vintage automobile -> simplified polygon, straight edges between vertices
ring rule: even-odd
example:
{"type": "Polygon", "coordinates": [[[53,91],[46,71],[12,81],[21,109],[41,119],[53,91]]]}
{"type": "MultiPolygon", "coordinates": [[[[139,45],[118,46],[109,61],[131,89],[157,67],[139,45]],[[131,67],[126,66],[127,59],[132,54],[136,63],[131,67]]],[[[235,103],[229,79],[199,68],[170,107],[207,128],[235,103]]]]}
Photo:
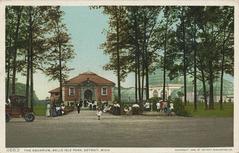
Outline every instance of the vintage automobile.
{"type": "Polygon", "coordinates": [[[30,122],[34,121],[35,117],[35,116],[32,109],[28,107],[27,103],[26,102],[26,98],[25,96],[15,95],[14,96],[10,96],[8,101],[7,101],[5,106],[6,122],[9,122],[11,118],[18,118],[22,117],[24,118],[26,122],[30,122]]]}

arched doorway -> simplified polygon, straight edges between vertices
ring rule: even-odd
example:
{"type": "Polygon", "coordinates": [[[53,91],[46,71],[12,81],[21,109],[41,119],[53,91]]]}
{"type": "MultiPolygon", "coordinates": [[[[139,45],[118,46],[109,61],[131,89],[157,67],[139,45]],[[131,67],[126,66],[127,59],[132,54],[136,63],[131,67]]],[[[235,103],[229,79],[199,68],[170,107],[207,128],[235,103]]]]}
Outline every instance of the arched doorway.
{"type": "Polygon", "coordinates": [[[92,99],[93,94],[91,90],[90,91],[89,89],[85,91],[84,94],[84,99],[89,100],[91,101],[92,99]]]}
{"type": "Polygon", "coordinates": [[[93,92],[92,91],[88,89],[88,91],[87,89],[84,93],[84,107],[87,107],[87,101],[91,102],[92,100],[93,92]]]}
{"type": "Polygon", "coordinates": [[[153,97],[158,97],[159,95],[158,96],[158,92],[159,91],[155,90],[153,92],[153,97]]]}

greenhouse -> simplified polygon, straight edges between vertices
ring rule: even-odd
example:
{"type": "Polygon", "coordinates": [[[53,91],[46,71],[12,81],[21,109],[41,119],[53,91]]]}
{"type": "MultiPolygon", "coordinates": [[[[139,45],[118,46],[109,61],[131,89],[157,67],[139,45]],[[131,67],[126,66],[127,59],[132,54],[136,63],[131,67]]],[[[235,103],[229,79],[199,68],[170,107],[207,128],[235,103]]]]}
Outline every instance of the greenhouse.
{"type": "MultiPolygon", "coordinates": [[[[149,76],[149,94],[150,98],[155,97],[162,97],[163,87],[163,72],[161,69],[157,69],[154,73],[149,76]]],[[[178,77],[172,80],[170,80],[166,73],[166,86],[165,84],[166,99],[170,96],[171,98],[175,98],[180,97],[180,93],[182,96],[184,92],[183,81],[183,77],[178,77]]],[[[233,101],[233,77],[228,75],[225,75],[224,79],[223,90],[223,100],[224,102],[233,101]]],[[[134,87],[126,88],[121,87],[121,100],[126,103],[131,103],[135,102],[135,89],[134,87]]],[[[189,102],[192,102],[194,97],[193,77],[189,76],[187,76],[187,98],[189,102]]],[[[220,80],[217,80],[214,84],[214,98],[215,102],[218,102],[220,97],[220,80]]],[[[199,79],[197,82],[197,87],[198,101],[203,101],[203,87],[202,83],[199,79]]],[[[118,89],[114,87],[114,96],[115,100],[117,100],[118,94],[118,89]]],[[[144,91],[144,98],[145,100],[146,95],[144,91]]],[[[208,90],[208,85],[206,85],[206,89],[208,90]]]]}

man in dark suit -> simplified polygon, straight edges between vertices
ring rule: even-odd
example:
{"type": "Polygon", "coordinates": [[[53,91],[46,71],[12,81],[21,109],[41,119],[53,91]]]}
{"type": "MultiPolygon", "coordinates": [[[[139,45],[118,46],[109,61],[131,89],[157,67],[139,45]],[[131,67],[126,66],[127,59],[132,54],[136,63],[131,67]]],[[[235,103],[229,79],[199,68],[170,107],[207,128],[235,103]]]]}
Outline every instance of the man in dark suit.
{"type": "Polygon", "coordinates": [[[81,107],[79,102],[78,104],[77,102],[77,111],[79,115],[80,111],[80,107],[81,107]]]}

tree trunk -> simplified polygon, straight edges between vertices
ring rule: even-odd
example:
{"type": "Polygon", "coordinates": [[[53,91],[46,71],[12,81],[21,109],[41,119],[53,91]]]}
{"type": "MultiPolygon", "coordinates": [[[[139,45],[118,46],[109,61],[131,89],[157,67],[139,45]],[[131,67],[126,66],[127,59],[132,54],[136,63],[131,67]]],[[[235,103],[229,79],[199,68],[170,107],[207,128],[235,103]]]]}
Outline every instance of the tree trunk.
{"type": "Polygon", "coordinates": [[[196,59],[197,55],[196,42],[196,38],[195,40],[196,34],[196,26],[194,22],[194,32],[193,41],[194,55],[194,111],[198,110],[197,109],[197,64],[196,59]]]}
{"type": "Polygon", "coordinates": [[[221,73],[221,79],[220,92],[220,110],[224,109],[223,108],[223,83],[224,69],[224,65],[223,67],[224,61],[224,52],[223,55],[221,56],[223,56],[222,60],[221,73]]]}
{"type": "Polygon", "coordinates": [[[29,91],[30,77],[31,61],[31,50],[32,46],[31,48],[32,44],[32,10],[30,6],[29,9],[29,19],[28,23],[29,23],[28,39],[29,43],[28,41],[27,57],[27,68],[26,83],[26,100],[27,106],[31,108],[32,107],[31,103],[29,99],[29,91]]]}
{"type": "MultiPolygon", "coordinates": [[[[34,57],[33,48],[33,31],[32,29],[33,25],[32,20],[32,16],[30,16],[31,20],[30,18],[31,22],[31,28],[29,34],[30,32],[30,45],[31,43],[30,48],[30,100],[31,108],[33,111],[33,55],[34,57]]],[[[29,8],[32,9],[32,7],[29,8]]]]}
{"type": "MultiPolygon", "coordinates": [[[[166,68],[165,63],[165,52],[164,54],[164,61],[163,74],[163,101],[165,101],[165,93],[166,79],[166,70],[165,66],[166,68]]],[[[165,43],[166,45],[166,42],[165,43]]],[[[166,50],[165,49],[165,51],[166,51],[166,50]]]]}
{"type": "Polygon", "coordinates": [[[143,65],[142,72],[142,83],[141,94],[141,98],[143,102],[144,96],[144,78],[145,80],[144,76],[145,74],[144,67],[143,65]]]}
{"type": "Polygon", "coordinates": [[[225,47],[225,29],[224,32],[224,38],[221,52],[222,56],[221,69],[221,75],[220,79],[221,77],[220,92],[220,110],[224,109],[223,108],[223,83],[224,71],[224,67],[225,53],[224,51],[225,47]]]}
{"type": "Polygon", "coordinates": [[[135,102],[138,103],[138,95],[137,92],[138,94],[137,89],[137,72],[136,59],[135,62],[135,102]]]}
{"type": "Polygon", "coordinates": [[[13,57],[13,69],[12,84],[12,95],[15,95],[16,93],[16,71],[17,63],[16,65],[17,54],[18,44],[17,46],[18,41],[19,31],[21,16],[21,14],[22,8],[20,7],[18,7],[17,18],[17,22],[15,34],[14,46],[13,57]]]}
{"type": "Polygon", "coordinates": [[[167,100],[166,99],[165,94],[166,80],[166,61],[167,47],[167,38],[168,24],[168,16],[166,20],[165,30],[165,34],[164,38],[165,36],[164,41],[164,50],[163,65],[163,101],[167,100]]]}
{"type": "Polygon", "coordinates": [[[209,109],[214,109],[214,103],[213,90],[213,81],[212,80],[208,81],[210,82],[209,85],[209,91],[210,89],[209,94],[209,109]]]}
{"type": "Polygon", "coordinates": [[[146,65],[145,69],[146,73],[145,75],[146,79],[146,100],[150,99],[149,98],[149,77],[148,64],[148,54],[146,50],[146,65]]]}
{"type": "Polygon", "coordinates": [[[207,98],[207,94],[206,85],[204,71],[202,70],[201,69],[202,77],[203,91],[204,95],[203,93],[204,97],[205,107],[206,111],[208,108],[207,102],[208,104],[207,98]]]}
{"type": "MultiPolygon", "coordinates": [[[[145,81],[144,83],[145,77],[145,73],[146,73],[145,71],[147,66],[146,59],[147,61],[146,57],[147,59],[146,54],[147,51],[146,48],[147,50],[146,45],[146,27],[147,23],[146,22],[146,17],[144,13],[144,17],[143,32],[143,37],[142,52],[142,62],[143,60],[142,69],[142,89],[141,94],[142,92],[142,96],[141,98],[143,102],[144,98],[144,93],[145,81]]],[[[147,101],[147,98],[146,99],[147,101]]]]}
{"type": "Polygon", "coordinates": [[[62,98],[62,60],[61,49],[61,45],[59,42],[58,46],[59,44],[59,67],[60,77],[59,78],[60,90],[59,103],[62,103],[63,99],[62,98]]]}
{"type": "Polygon", "coordinates": [[[10,57],[8,57],[7,60],[7,66],[8,64],[7,70],[7,74],[6,87],[6,102],[7,102],[9,97],[9,93],[10,79],[10,57]]]}
{"type": "Polygon", "coordinates": [[[6,103],[8,101],[9,95],[10,80],[10,74],[11,60],[11,55],[12,49],[11,51],[12,44],[12,40],[10,35],[9,46],[9,47],[7,51],[8,51],[8,54],[6,54],[7,64],[7,73],[6,88],[6,103]]]}
{"type": "Polygon", "coordinates": [[[30,73],[30,46],[27,52],[27,68],[26,83],[26,87],[25,91],[26,101],[28,107],[32,107],[31,106],[29,102],[29,87],[30,73]]]}
{"type": "Polygon", "coordinates": [[[212,63],[213,62],[209,61],[209,109],[214,109],[214,100],[213,85],[213,76],[212,63]]]}
{"type": "Polygon", "coordinates": [[[33,110],[34,97],[34,93],[33,86],[34,88],[33,77],[33,51],[32,49],[31,56],[31,60],[30,58],[31,62],[31,66],[30,75],[31,76],[30,81],[30,97],[31,109],[33,110]]]}
{"type": "MultiPolygon", "coordinates": [[[[137,72],[138,76],[137,74],[138,78],[138,91],[139,103],[140,105],[142,101],[141,96],[141,82],[140,78],[141,80],[140,67],[141,69],[140,64],[140,54],[138,40],[138,30],[136,30],[136,34],[135,32],[137,42],[136,43],[137,57],[137,72]]],[[[137,23],[136,25],[138,26],[137,23]]]]}
{"type": "Polygon", "coordinates": [[[122,107],[121,98],[121,90],[120,79],[121,81],[120,76],[120,60],[119,45],[119,25],[118,20],[119,22],[118,13],[118,9],[117,7],[116,14],[116,21],[117,19],[116,24],[117,24],[116,27],[117,45],[117,74],[118,90],[118,102],[120,106],[122,112],[123,105],[122,107]]]}
{"type": "MultiPolygon", "coordinates": [[[[197,73],[196,70],[197,72],[196,67],[196,57],[193,58],[195,58],[194,61],[195,62],[194,65],[194,111],[198,110],[197,109],[197,78],[196,77],[197,73]]],[[[195,51],[194,55],[195,54],[194,56],[196,56],[196,51],[195,51]]]]}
{"type": "Polygon", "coordinates": [[[182,8],[182,28],[183,44],[183,70],[184,86],[184,104],[187,105],[187,78],[186,74],[187,76],[186,72],[187,70],[186,63],[186,48],[185,33],[185,23],[184,19],[185,21],[184,12],[184,8],[182,8]]]}
{"type": "MultiPolygon", "coordinates": [[[[133,10],[135,11],[134,14],[135,12],[134,17],[134,22],[135,38],[136,54],[136,59],[137,63],[136,61],[137,72],[138,88],[138,93],[139,103],[141,106],[141,88],[140,73],[140,52],[138,38],[138,33],[139,33],[138,29],[137,16],[136,11],[138,10],[133,10]]],[[[135,7],[134,9],[136,9],[135,7]]]]}
{"type": "Polygon", "coordinates": [[[140,78],[141,80],[140,71],[140,57],[138,56],[140,56],[138,52],[137,63],[138,77],[138,89],[139,101],[140,105],[142,103],[141,94],[141,83],[140,78]]]}

